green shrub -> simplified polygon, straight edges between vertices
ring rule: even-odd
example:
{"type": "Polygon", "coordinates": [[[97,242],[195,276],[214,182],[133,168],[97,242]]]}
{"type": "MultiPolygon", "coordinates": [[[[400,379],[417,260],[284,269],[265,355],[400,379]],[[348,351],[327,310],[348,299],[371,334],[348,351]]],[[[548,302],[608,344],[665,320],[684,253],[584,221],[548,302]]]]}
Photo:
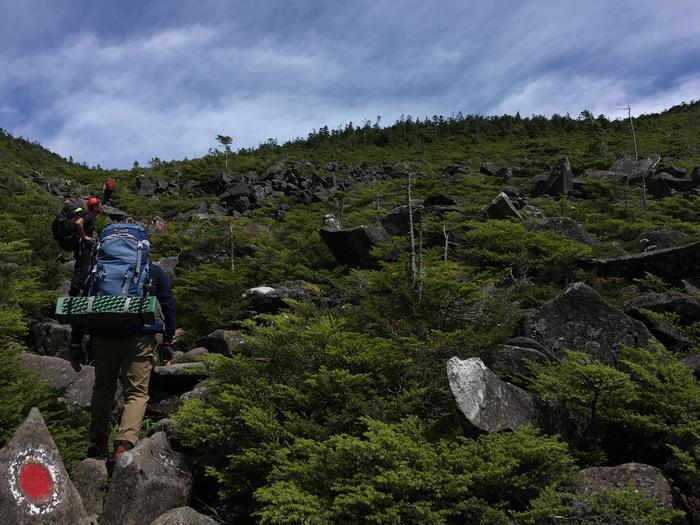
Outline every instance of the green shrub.
{"type": "Polygon", "coordinates": [[[513,434],[483,436],[477,440],[463,439],[433,443],[427,440],[419,423],[413,418],[390,424],[366,419],[367,430],[360,436],[336,435],[325,441],[301,440],[277,452],[274,467],[265,486],[254,492],[259,508],[255,514],[263,524],[324,523],[511,523],[510,514],[527,509],[544,489],[563,486],[573,478],[574,468],[565,446],[555,439],[539,436],[533,429],[522,429],[513,434]]]}
{"type": "Polygon", "coordinates": [[[60,451],[62,459],[67,467],[71,468],[84,458],[87,445],[87,414],[80,412],[71,412],[57,400],[57,395],[46,382],[40,380],[37,375],[23,369],[20,363],[20,349],[0,346],[0,437],[0,447],[4,446],[17,428],[26,418],[32,407],[38,407],[52,436],[60,451]]]}

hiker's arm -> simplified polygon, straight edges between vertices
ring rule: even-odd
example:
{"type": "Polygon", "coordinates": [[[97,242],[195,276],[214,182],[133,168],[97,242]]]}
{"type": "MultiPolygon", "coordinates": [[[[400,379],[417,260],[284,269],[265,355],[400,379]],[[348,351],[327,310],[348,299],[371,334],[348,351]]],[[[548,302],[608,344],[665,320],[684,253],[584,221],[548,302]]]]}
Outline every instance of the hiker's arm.
{"type": "Polygon", "coordinates": [[[75,229],[81,239],[88,241],[93,241],[92,237],[86,236],[84,228],[84,220],[82,217],[75,220],[75,229]]]}
{"type": "Polygon", "coordinates": [[[166,343],[172,341],[176,327],[176,308],[171,286],[169,281],[166,275],[160,267],[156,270],[152,269],[152,275],[156,292],[156,296],[161,307],[164,319],[165,329],[163,339],[166,343]]]}

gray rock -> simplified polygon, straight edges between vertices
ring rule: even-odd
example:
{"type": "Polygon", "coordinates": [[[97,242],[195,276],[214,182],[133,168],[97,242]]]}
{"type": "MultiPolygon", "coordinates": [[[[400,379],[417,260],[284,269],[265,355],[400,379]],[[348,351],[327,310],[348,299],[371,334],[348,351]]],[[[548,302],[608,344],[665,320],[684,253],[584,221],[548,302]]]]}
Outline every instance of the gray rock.
{"type": "Polygon", "coordinates": [[[209,517],[199,513],[190,507],[181,507],[170,510],[153,521],[150,525],[217,525],[216,521],[209,517]]]}
{"type": "Polygon", "coordinates": [[[191,391],[183,393],[180,397],[180,401],[183,403],[190,399],[207,399],[210,392],[209,381],[205,381],[198,383],[191,391]]]}
{"type": "Polygon", "coordinates": [[[176,268],[178,261],[178,257],[173,256],[171,257],[165,257],[161,259],[155,263],[162,269],[171,282],[174,282],[176,277],[176,268]]]}
{"type": "Polygon", "coordinates": [[[196,343],[211,352],[226,355],[230,355],[234,352],[235,348],[241,345],[244,341],[244,336],[238,332],[220,329],[198,339],[196,343]]]}
{"type": "Polygon", "coordinates": [[[172,360],[173,364],[187,363],[191,363],[196,362],[200,360],[202,356],[210,354],[206,348],[202,347],[197,347],[184,353],[180,352],[175,355],[172,360]]]}
{"type": "Polygon", "coordinates": [[[683,359],[682,362],[694,371],[695,376],[700,380],[700,354],[694,354],[683,359]]]}
{"type": "Polygon", "coordinates": [[[491,163],[487,162],[482,162],[480,169],[480,173],[490,176],[496,176],[501,167],[491,163]]]}
{"type": "Polygon", "coordinates": [[[671,284],[680,285],[684,279],[692,279],[700,275],[700,240],[692,243],[671,248],[657,249],[642,253],[607,259],[595,259],[584,264],[584,268],[596,270],[601,276],[614,276],[623,275],[627,277],[642,277],[647,272],[660,277],[671,284]]]}
{"type": "Polygon", "coordinates": [[[559,233],[568,237],[576,242],[590,246],[597,244],[597,240],[594,235],[589,232],[574,220],[568,217],[551,217],[530,225],[529,229],[533,231],[553,231],[559,233]]]}
{"type": "Polygon", "coordinates": [[[317,295],[316,288],[305,281],[301,280],[294,281],[286,281],[269,286],[260,286],[249,289],[244,292],[242,299],[248,299],[257,313],[274,313],[283,308],[288,307],[284,299],[290,299],[301,302],[309,302],[317,295]]]}
{"type": "Polygon", "coordinates": [[[660,313],[673,313],[678,315],[679,321],[682,325],[689,325],[700,320],[700,300],[686,293],[674,292],[651,292],[631,299],[624,304],[623,310],[644,309],[660,313]]]}
{"type": "Polygon", "coordinates": [[[655,230],[642,233],[637,238],[637,242],[642,251],[646,250],[651,246],[655,246],[655,249],[669,248],[689,243],[690,236],[684,232],[669,230],[655,230]]]}
{"type": "Polygon", "coordinates": [[[506,344],[499,345],[484,355],[483,359],[485,364],[500,377],[508,379],[531,375],[527,362],[530,361],[544,363],[552,361],[546,354],[535,349],[506,344]]]}
{"type": "Polygon", "coordinates": [[[173,364],[165,366],[154,366],[153,373],[162,377],[171,376],[194,376],[202,378],[208,377],[209,375],[207,366],[203,363],[199,362],[189,363],[173,364]]]}
{"type": "Polygon", "coordinates": [[[80,372],[75,372],[68,361],[57,357],[44,356],[23,352],[21,356],[21,361],[23,368],[35,372],[44,380],[49,382],[54,390],[59,392],[59,400],[72,408],[85,409],[90,408],[93,385],[95,380],[95,372],[92,366],[83,365],[80,372]]]}
{"type": "Polygon", "coordinates": [[[613,171],[608,171],[589,168],[583,171],[582,177],[584,178],[601,181],[602,182],[612,181],[613,182],[622,182],[627,179],[625,173],[620,173],[613,171]]]}
{"type": "Polygon", "coordinates": [[[62,325],[55,321],[38,321],[31,324],[29,342],[29,347],[32,352],[43,355],[55,356],[59,355],[68,357],[68,352],[71,334],[71,327],[68,325],[62,325]]]}
{"type": "Polygon", "coordinates": [[[18,428],[9,442],[0,452],[0,512],[2,523],[7,525],[68,524],[87,525],[89,520],[78,492],[69,477],[62,462],[57,448],[38,410],[33,407],[24,423],[18,428]]]}
{"type": "Polygon", "coordinates": [[[181,455],[173,451],[164,433],[159,432],[149,438],[144,439],[133,449],[125,453],[117,460],[110,484],[100,525],[138,525],[151,522],[169,510],[187,505],[192,489],[192,476],[181,455]]]}
{"type": "Polygon", "coordinates": [[[471,358],[464,360],[454,357],[447,362],[447,373],[450,387],[459,408],[472,426],[479,430],[489,432],[499,432],[505,430],[513,430],[524,425],[537,423],[537,415],[533,396],[521,389],[501,380],[478,358],[471,358]]]}
{"type": "Polygon", "coordinates": [[[154,195],[155,191],[155,187],[146,174],[138,174],[135,179],[134,188],[136,192],[139,196],[148,198],[154,195]]]}
{"type": "Polygon", "coordinates": [[[671,163],[667,164],[668,160],[664,159],[662,164],[657,165],[655,169],[655,174],[666,173],[677,178],[686,178],[687,170],[683,168],[679,168],[675,166],[671,163]]]}
{"type": "Polygon", "coordinates": [[[565,195],[569,193],[573,190],[573,177],[568,157],[564,157],[557,162],[552,169],[552,171],[546,179],[540,178],[534,179],[534,186],[532,192],[533,196],[549,195],[554,196],[565,195]]]}
{"type": "Polygon", "coordinates": [[[568,349],[586,353],[597,359],[607,363],[615,363],[622,346],[649,347],[655,340],[643,324],[631,318],[620,310],[606,303],[594,289],[582,282],[578,282],[571,285],[558,297],[544,305],[533,314],[525,318],[521,325],[521,335],[534,339],[550,350],[558,357],[563,357],[563,350],[568,349]]]}
{"type": "MultiPolygon", "coordinates": [[[[209,377],[208,367],[203,362],[196,362],[194,363],[187,363],[173,364],[166,366],[158,366],[154,367],[150,382],[151,388],[155,389],[159,389],[169,394],[161,396],[163,400],[169,397],[175,396],[179,396],[183,393],[190,391],[196,384],[209,377]]],[[[168,407],[165,404],[162,408],[166,411],[168,407]]],[[[172,404],[172,400],[165,403],[172,404]]]]}
{"type": "Polygon", "coordinates": [[[361,226],[349,229],[342,228],[336,218],[330,215],[325,217],[324,224],[319,233],[324,242],[337,261],[351,267],[376,267],[376,262],[370,253],[374,247],[389,241],[390,237],[381,224],[366,226],[361,226]]]}
{"type": "Polygon", "coordinates": [[[650,333],[664,345],[668,349],[674,352],[683,352],[692,347],[694,343],[681,333],[672,323],[648,314],[648,312],[634,307],[624,309],[625,313],[631,317],[641,322],[649,329],[650,333]]]}
{"type": "Polygon", "coordinates": [[[481,208],[481,214],[490,219],[497,219],[514,218],[520,220],[524,220],[523,216],[518,211],[505,193],[501,192],[498,196],[487,205],[481,208]]]}
{"type": "Polygon", "coordinates": [[[660,157],[657,153],[639,161],[628,158],[624,158],[617,161],[611,166],[610,171],[626,176],[630,182],[640,182],[644,178],[649,176],[653,167],[660,161],[660,157]]]}
{"type": "Polygon", "coordinates": [[[631,486],[653,501],[659,506],[670,510],[674,508],[671,486],[661,470],[652,466],[640,463],[627,463],[612,467],[593,467],[582,470],[583,479],[581,483],[583,489],[589,492],[596,493],[611,489],[621,489],[631,486]]]}
{"type": "Polygon", "coordinates": [[[700,166],[695,166],[692,171],[690,177],[694,182],[700,184],[700,166]]]}
{"type": "Polygon", "coordinates": [[[97,523],[97,519],[102,513],[104,502],[106,496],[109,479],[107,467],[105,461],[92,458],[89,458],[82,461],[76,468],[73,474],[73,482],[81,498],[84,507],[92,522],[97,523]]]}
{"type": "Polygon", "coordinates": [[[131,215],[127,213],[112,206],[107,205],[103,205],[103,213],[110,219],[115,222],[122,222],[131,215]]]}
{"type": "MultiPolygon", "coordinates": [[[[386,215],[381,220],[382,225],[390,235],[406,235],[410,232],[409,210],[408,205],[403,205],[394,208],[386,215]]],[[[411,206],[413,215],[414,227],[420,222],[424,209],[420,200],[414,200],[411,206]]]]}

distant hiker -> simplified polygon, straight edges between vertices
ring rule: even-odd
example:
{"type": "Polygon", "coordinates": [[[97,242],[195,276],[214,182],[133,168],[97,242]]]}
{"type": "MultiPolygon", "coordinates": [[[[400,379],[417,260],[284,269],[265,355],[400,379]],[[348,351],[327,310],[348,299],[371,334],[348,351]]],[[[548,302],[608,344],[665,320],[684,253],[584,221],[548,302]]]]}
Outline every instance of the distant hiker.
{"type": "Polygon", "coordinates": [[[102,204],[99,198],[93,197],[88,199],[87,204],[87,211],[80,209],[76,209],[76,216],[72,221],[73,230],[76,237],[76,243],[74,249],[74,255],[75,263],[69,296],[79,296],[83,293],[90,270],[91,259],[95,241],[93,237],[95,232],[95,222],[96,216],[102,215],[102,204]]]}
{"type": "MultiPolygon", "coordinates": [[[[79,296],[84,295],[90,273],[95,242],[94,238],[95,230],[95,218],[102,213],[102,207],[99,198],[93,197],[87,200],[87,211],[77,208],[72,211],[67,219],[68,227],[72,227],[74,266],[69,292],[68,296],[79,296]]],[[[71,333],[71,340],[69,350],[71,363],[75,369],[82,359],[82,341],[85,331],[83,327],[73,326],[71,333]]]]}
{"type": "Polygon", "coordinates": [[[102,201],[106,206],[110,202],[112,195],[116,188],[115,182],[112,178],[108,178],[105,182],[103,186],[103,196],[102,201]]]}

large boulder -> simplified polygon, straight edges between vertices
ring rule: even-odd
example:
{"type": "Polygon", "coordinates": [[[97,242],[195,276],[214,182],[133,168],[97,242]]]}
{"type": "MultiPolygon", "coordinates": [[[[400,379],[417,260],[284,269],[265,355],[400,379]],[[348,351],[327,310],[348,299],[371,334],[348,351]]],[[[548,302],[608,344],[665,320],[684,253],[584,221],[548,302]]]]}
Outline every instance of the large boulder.
{"type": "Polygon", "coordinates": [[[653,168],[657,165],[660,160],[659,154],[655,154],[643,159],[635,161],[634,159],[624,158],[617,161],[611,166],[610,171],[614,172],[625,177],[630,182],[641,182],[642,179],[648,177],[651,173],[653,168]]]}
{"type": "Polygon", "coordinates": [[[686,293],[674,292],[651,292],[633,298],[626,302],[622,308],[626,311],[643,309],[653,311],[659,313],[672,313],[678,315],[679,322],[683,325],[689,325],[700,320],[700,300],[686,293]]]}
{"type": "Polygon", "coordinates": [[[628,487],[632,487],[654,502],[659,506],[669,510],[674,509],[674,502],[669,482],[660,469],[641,463],[627,463],[611,467],[590,467],[581,471],[583,478],[581,482],[583,489],[588,492],[597,493],[613,489],[619,490],[628,487]]]}
{"type": "Polygon", "coordinates": [[[497,346],[483,356],[484,363],[500,377],[507,379],[525,377],[531,374],[528,365],[529,361],[541,363],[546,363],[552,361],[545,353],[535,349],[509,344],[503,344],[497,346]]]}
{"type": "Polygon", "coordinates": [[[169,510],[187,505],[192,491],[192,476],[181,455],[173,451],[164,433],[160,432],[142,441],[134,448],[122,454],[116,463],[110,484],[100,525],[137,525],[149,523],[169,510]]]}
{"type": "Polygon", "coordinates": [[[342,228],[336,218],[330,215],[325,217],[324,224],[319,233],[324,242],[338,262],[353,267],[376,267],[376,262],[370,253],[373,248],[390,240],[389,236],[384,227],[379,224],[366,226],[361,226],[349,229],[342,228]]]}
{"type": "Polygon", "coordinates": [[[209,517],[199,513],[190,507],[178,507],[167,512],[152,521],[150,525],[216,525],[218,522],[209,517]]]}
{"type": "Polygon", "coordinates": [[[593,269],[603,276],[642,277],[646,272],[657,276],[674,285],[681,285],[683,280],[688,279],[692,280],[700,275],[700,240],[683,246],[648,251],[643,253],[627,255],[608,259],[595,259],[584,264],[586,268],[593,269]]]}
{"type": "MultiPolygon", "coordinates": [[[[390,235],[407,235],[410,231],[409,208],[407,204],[393,208],[393,209],[381,219],[381,224],[390,235]]],[[[421,201],[416,200],[411,203],[411,210],[413,214],[413,220],[414,226],[420,222],[424,209],[421,201]]]]}
{"type": "Polygon", "coordinates": [[[59,452],[38,410],[33,407],[24,423],[18,428],[9,442],[0,452],[0,514],[4,525],[66,524],[87,525],[89,520],[78,492],[71,481],[61,460],[59,452]]]}
{"type": "Polygon", "coordinates": [[[57,356],[59,355],[67,357],[71,338],[71,326],[60,324],[56,321],[37,321],[32,323],[30,327],[29,342],[29,347],[31,351],[42,355],[57,356]]]}
{"type": "Polygon", "coordinates": [[[68,360],[56,357],[44,356],[24,352],[21,355],[21,363],[23,368],[36,373],[44,380],[49,382],[54,390],[59,393],[59,400],[72,408],[86,409],[90,407],[95,376],[94,367],[83,365],[80,372],[75,372],[68,360]]]}
{"type": "MultiPolygon", "coordinates": [[[[201,362],[172,364],[165,366],[155,366],[150,381],[150,386],[155,389],[159,389],[171,394],[178,396],[192,389],[199,382],[209,377],[209,372],[207,366],[201,362]]],[[[162,400],[168,396],[160,396],[162,400]]]]}
{"type": "Polygon", "coordinates": [[[552,169],[552,171],[546,179],[535,179],[532,194],[534,196],[548,195],[553,196],[558,196],[570,193],[573,189],[573,177],[568,157],[564,157],[557,162],[552,169]]]}
{"type": "Polygon", "coordinates": [[[654,230],[652,231],[644,232],[637,237],[636,241],[643,252],[665,248],[669,248],[686,244],[690,241],[690,236],[683,232],[672,230],[654,230]]]}
{"type": "Polygon", "coordinates": [[[197,339],[197,345],[206,348],[209,352],[227,355],[231,355],[236,347],[240,346],[244,341],[244,336],[239,332],[232,331],[221,329],[219,329],[197,339]]]}
{"type": "Polygon", "coordinates": [[[693,370],[694,374],[695,374],[696,378],[700,380],[700,354],[695,354],[687,357],[682,360],[684,364],[693,370]]]}
{"type": "Polygon", "coordinates": [[[171,283],[175,281],[176,275],[176,267],[178,263],[178,257],[174,256],[169,257],[164,257],[159,260],[155,262],[163,271],[171,282],[171,283]]]}
{"type": "Polygon", "coordinates": [[[626,178],[626,174],[613,171],[608,171],[590,168],[583,171],[582,178],[589,179],[604,182],[610,181],[615,182],[623,182],[626,178]]]}
{"type": "Polygon", "coordinates": [[[520,212],[518,211],[509,198],[506,193],[502,192],[488,204],[481,208],[481,214],[489,219],[497,219],[514,218],[522,221],[524,219],[520,212]]]}
{"type": "Polygon", "coordinates": [[[141,197],[147,198],[152,197],[155,193],[155,186],[146,174],[138,174],[134,182],[134,189],[137,194],[141,197]]]}
{"type": "Polygon", "coordinates": [[[547,303],[535,312],[525,317],[521,325],[521,335],[534,339],[550,350],[558,357],[562,357],[564,350],[568,349],[586,353],[597,359],[607,363],[615,363],[622,346],[644,347],[648,348],[655,339],[642,323],[633,319],[620,310],[606,303],[596,291],[583,282],[577,282],[568,287],[560,296],[547,303]]]}
{"type": "Polygon", "coordinates": [[[579,243],[591,246],[597,244],[597,240],[594,235],[589,232],[574,220],[568,217],[551,217],[531,224],[528,228],[533,231],[552,231],[563,235],[579,243]]]}
{"type": "Polygon", "coordinates": [[[525,391],[509,383],[500,380],[490,369],[486,367],[480,358],[469,358],[464,360],[454,357],[447,362],[447,373],[450,388],[460,410],[472,426],[481,431],[490,432],[497,432],[516,429],[521,426],[529,424],[537,424],[537,414],[534,397],[525,391]]]}
{"type": "Polygon", "coordinates": [[[248,289],[244,293],[242,299],[248,299],[257,313],[274,313],[281,309],[286,307],[285,299],[290,299],[301,302],[311,302],[318,294],[318,288],[314,285],[302,280],[286,281],[268,286],[260,286],[248,289]]]}
{"type": "Polygon", "coordinates": [[[90,518],[93,523],[97,523],[98,519],[102,512],[109,482],[109,478],[106,461],[93,458],[87,458],[80,463],[73,472],[73,481],[80,496],[85,509],[90,518]]]}

